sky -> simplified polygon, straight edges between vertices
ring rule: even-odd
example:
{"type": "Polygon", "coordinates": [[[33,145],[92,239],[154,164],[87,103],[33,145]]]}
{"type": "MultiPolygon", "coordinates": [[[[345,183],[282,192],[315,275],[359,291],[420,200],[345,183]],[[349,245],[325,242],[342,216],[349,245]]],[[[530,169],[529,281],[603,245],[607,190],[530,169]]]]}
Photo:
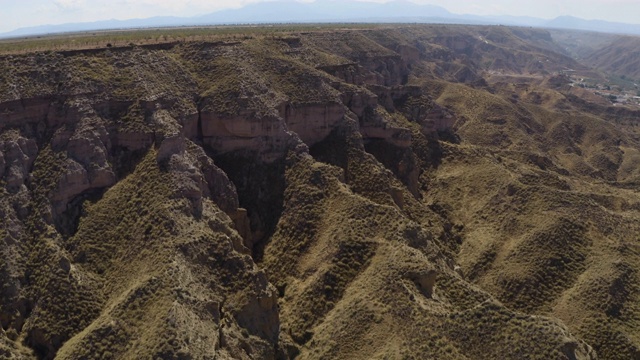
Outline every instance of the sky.
{"type": "MultiPolygon", "coordinates": [[[[75,22],[87,22],[100,20],[142,18],[157,16],[195,16],[229,8],[238,8],[250,3],[269,0],[0,0],[0,33],[24,27],[75,22]]],[[[563,15],[570,15],[587,19],[599,19],[617,22],[640,23],[640,0],[469,0],[411,0],[416,3],[439,5],[454,13],[461,14],[529,16],[550,19],[563,15]]],[[[368,0],[384,3],[387,0],[368,0]]],[[[340,0],[334,0],[339,7],[340,0]]]]}

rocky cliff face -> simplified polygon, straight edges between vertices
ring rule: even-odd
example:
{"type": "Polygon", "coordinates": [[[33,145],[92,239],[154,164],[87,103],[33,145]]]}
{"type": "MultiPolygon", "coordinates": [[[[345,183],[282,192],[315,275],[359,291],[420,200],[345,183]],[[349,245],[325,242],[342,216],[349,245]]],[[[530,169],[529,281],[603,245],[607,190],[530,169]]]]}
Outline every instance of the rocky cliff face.
{"type": "MultiPolygon", "coordinates": [[[[508,206],[496,198],[498,193],[525,199],[526,183],[538,177],[566,193],[571,187],[560,162],[547,159],[533,140],[512,136],[499,143],[502,125],[513,133],[540,137],[552,125],[539,123],[541,109],[517,106],[485,90],[481,75],[485,69],[465,52],[481,36],[498,43],[481,28],[457,29],[448,37],[424,27],[404,29],[325,31],[233,41],[176,43],[160,47],[132,47],[5,56],[0,59],[5,73],[0,84],[0,257],[0,354],[16,358],[227,358],[231,359],[340,358],[523,358],[596,359],[595,351],[574,332],[588,338],[594,328],[570,322],[570,318],[544,307],[557,299],[552,291],[534,309],[522,305],[520,278],[493,274],[490,269],[526,262],[530,242],[544,244],[553,233],[542,227],[526,236],[526,222],[493,224],[485,205],[508,206]],[[467,167],[500,168],[512,182],[507,189],[496,178],[467,187],[464,167],[456,167],[467,158],[477,162],[467,167]],[[477,240],[500,228],[499,242],[477,240]],[[508,234],[523,241],[500,248],[508,234]],[[486,131],[487,139],[470,130],[471,123],[486,131]]],[[[568,288],[578,277],[593,240],[585,240],[588,229],[571,218],[555,224],[579,257],[557,260],[572,267],[553,288],[568,288]]],[[[523,278],[541,277],[541,262],[522,267],[523,278]]],[[[530,50],[550,39],[533,35],[530,50]]],[[[628,300],[615,297],[616,309],[625,308],[628,300]]],[[[598,138],[588,140],[605,147],[610,143],[598,138]]],[[[625,286],[627,271],[616,271],[625,286]]]]}

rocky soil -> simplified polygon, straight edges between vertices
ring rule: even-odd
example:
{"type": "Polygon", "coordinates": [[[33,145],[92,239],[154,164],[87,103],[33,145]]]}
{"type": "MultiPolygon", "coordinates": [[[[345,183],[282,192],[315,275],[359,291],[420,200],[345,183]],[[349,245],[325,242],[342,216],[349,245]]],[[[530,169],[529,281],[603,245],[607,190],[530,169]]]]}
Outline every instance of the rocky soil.
{"type": "Polygon", "coordinates": [[[587,69],[571,58],[544,30],[426,25],[389,29],[294,32],[276,36],[234,37],[220,42],[193,42],[0,56],[0,359],[124,359],[627,359],[640,357],[640,310],[638,303],[640,208],[640,138],[631,122],[616,122],[617,117],[635,118],[633,113],[593,106],[570,96],[564,84],[548,81],[558,69],[587,69]]]}

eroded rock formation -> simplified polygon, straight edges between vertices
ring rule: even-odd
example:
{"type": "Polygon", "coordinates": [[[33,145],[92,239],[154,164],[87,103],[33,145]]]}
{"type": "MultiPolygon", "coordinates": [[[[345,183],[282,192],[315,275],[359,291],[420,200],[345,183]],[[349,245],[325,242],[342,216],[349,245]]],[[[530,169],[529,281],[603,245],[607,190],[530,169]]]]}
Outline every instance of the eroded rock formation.
{"type": "MultiPolygon", "coordinates": [[[[0,60],[9,70],[0,79],[0,301],[0,355],[18,358],[220,358],[224,359],[351,358],[523,358],[596,359],[596,353],[585,341],[596,328],[573,323],[564,308],[575,298],[560,291],[583,291],[571,285],[591,278],[581,278],[592,244],[600,244],[597,230],[563,209],[556,223],[529,223],[540,196],[561,201],[584,177],[569,178],[561,160],[570,156],[555,152],[568,144],[539,145],[553,119],[541,109],[506,100],[482,78],[486,59],[508,52],[509,64],[491,63],[492,69],[534,72],[524,54],[537,57],[546,36],[530,35],[536,45],[526,44],[526,29],[508,39],[518,51],[495,45],[507,29],[486,28],[459,29],[408,27],[401,29],[325,31],[214,42],[197,42],[4,56],[0,60]],[[534,307],[522,306],[522,300],[535,297],[531,278],[548,281],[534,307]],[[568,270],[549,280],[543,268],[568,270]],[[521,271],[495,274],[500,267],[521,271]],[[545,249],[544,256],[533,252],[535,245],[545,249]],[[33,69],[46,69],[46,73],[34,77],[33,69]],[[510,223],[509,213],[524,214],[510,223]],[[480,177],[468,180],[467,168],[480,177]]],[[[595,202],[612,209],[634,209],[636,205],[597,194],[585,186],[574,202],[588,205],[591,224],[604,224],[608,218],[595,202]]],[[[611,296],[608,318],[624,315],[633,294],[611,296]]],[[[583,139],[609,151],[615,142],[595,137],[583,139]]],[[[635,271],[614,272],[623,289],[635,271]]],[[[613,169],[627,160],[620,153],[613,169]]],[[[620,141],[628,152],[636,143],[620,141]]],[[[595,155],[585,150],[585,159],[593,162],[595,155]]],[[[624,334],[618,327],[608,339],[624,334]]],[[[573,148],[584,146],[577,136],[573,148]]],[[[605,160],[617,158],[612,149],[605,160]]]]}

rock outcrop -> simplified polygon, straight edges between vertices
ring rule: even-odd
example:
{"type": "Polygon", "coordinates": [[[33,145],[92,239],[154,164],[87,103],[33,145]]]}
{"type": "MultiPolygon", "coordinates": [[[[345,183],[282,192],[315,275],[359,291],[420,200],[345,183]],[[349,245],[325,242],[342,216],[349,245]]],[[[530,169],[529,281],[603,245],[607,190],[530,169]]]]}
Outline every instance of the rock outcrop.
{"type": "MultiPolygon", "coordinates": [[[[565,100],[562,114],[533,104],[484,78],[486,70],[542,75],[557,65],[532,66],[540,55],[574,64],[553,50],[552,39],[534,30],[449,25],[275,33],[211,41],[177,41],[169,44],[0,56],[9,71],[0,80],[0,357],[51,359],[119,358],[220,359],[518,358],[596,359],[595,350],[617,359],[635,353],[637,328],[621,324],[637,315],[635,251],[627,236],[640,228],[634,216],[640,201],[633,189],[638,140],[565,100]]],[[[546,97],[560,99],[562,93],[543,82],[535,84],[546,97]]]]}

